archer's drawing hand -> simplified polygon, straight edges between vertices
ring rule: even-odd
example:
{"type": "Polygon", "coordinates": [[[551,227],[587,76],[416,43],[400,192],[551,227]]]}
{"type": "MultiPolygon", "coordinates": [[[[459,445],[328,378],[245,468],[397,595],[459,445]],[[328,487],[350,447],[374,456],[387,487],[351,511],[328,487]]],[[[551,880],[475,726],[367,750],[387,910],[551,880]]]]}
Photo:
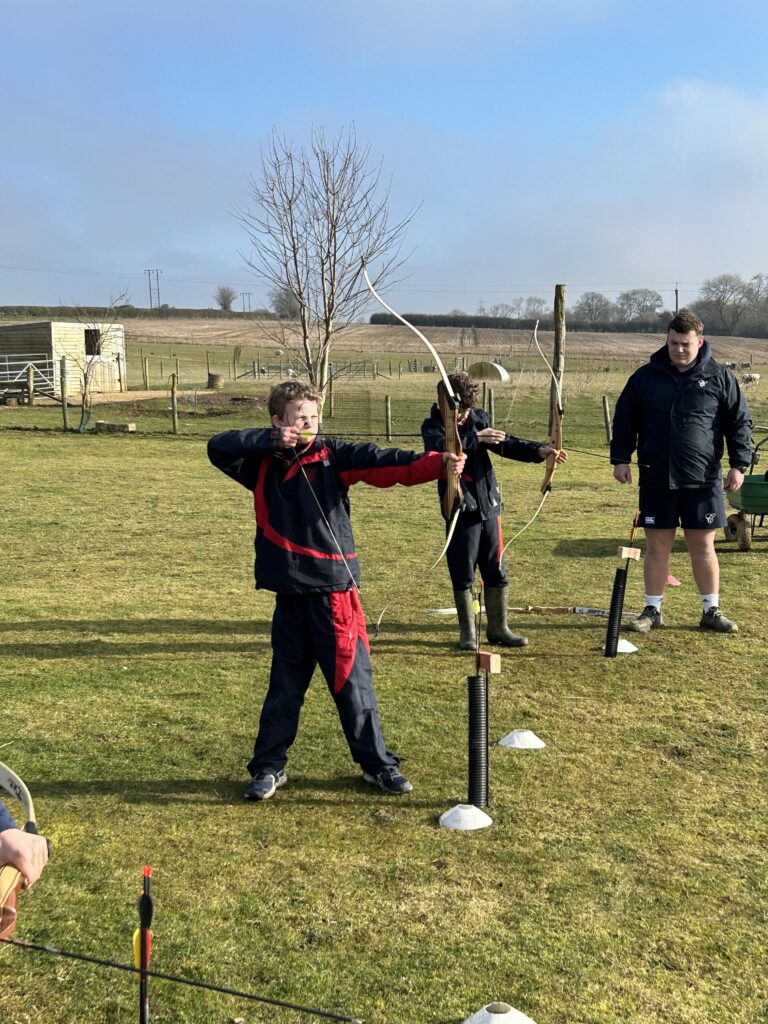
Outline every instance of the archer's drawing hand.
{"type": "Polygon", "coordinates": [[[631,468],[629,464],[618,464],[614,466],[613,474],[615,479],[622,484],[628,484],[632,482],[631,468]]]}
{"type": "Polygon", "coordinates": [[[29,887],[39,878],[48,859],[48,848],[46,839],[42,836],[25,832],[18,829],[12,828],[0,832],[0,865],[13,864],[25,878],[25,888],[29,887]]]}
{"type": "Polygon", "coordinates": [[[505,432],[489,426],[476,432],[476,436],[478,441],[485,444],[495,444],[503,442],[507,436],[505,432]]]}
{"type": "Polygon", "coordinates": [[[450,470],[456,477],[460,477],[463,471],[466,460],[466,454],[462,452],[460,456],[447,452],[443,452],[443,464],[446,469],[450,468],[450,470]]]}
{"type": "Polygon", "coordinates": [[[539,447],[538,452],[540,458],[545,459],[554,454],[555,456],[555,463],[559,465],[567,461],[568,456],[566,451],[563,449],[558,449],[548,445],[539,447]]]}

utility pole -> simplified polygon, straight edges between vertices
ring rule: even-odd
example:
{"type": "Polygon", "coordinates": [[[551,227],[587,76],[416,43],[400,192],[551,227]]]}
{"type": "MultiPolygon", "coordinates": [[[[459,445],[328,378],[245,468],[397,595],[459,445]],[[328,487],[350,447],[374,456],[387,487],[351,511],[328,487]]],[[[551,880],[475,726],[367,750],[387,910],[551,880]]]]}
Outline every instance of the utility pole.
{"type": "Polygon", "coordinates": [[[152,269],[145,269],[144,272],[148,277],[149,293],[149,309],[160,308],[159,276],[162,272],[162,270],[154,268],[152,269]],[[154,275],[154,289],[153,286],[152,275],[154,275]]]}
{"type": "Polygon", "coordinates": [[[675,314],[679,313],[679,291],[678,282],[676,282],[675,287],[675,314]]]}
{"type": "Polygon", "coordinates": [[[240,295],[242,302],[243,312],[251,312],[251,297],[252,293],[248,292],[241,292],[240,295]]]}

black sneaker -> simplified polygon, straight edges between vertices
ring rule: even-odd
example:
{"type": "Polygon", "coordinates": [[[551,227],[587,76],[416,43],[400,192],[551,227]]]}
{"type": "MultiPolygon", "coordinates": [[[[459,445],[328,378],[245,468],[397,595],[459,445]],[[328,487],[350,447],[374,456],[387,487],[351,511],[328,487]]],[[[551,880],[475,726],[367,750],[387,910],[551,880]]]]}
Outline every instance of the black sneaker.
{"type": "Polygon", "coordinates": [[[273,796],[276,790],[287,782],[287,773],[281,769],[260,771],[256,772],[245,788],[244,793],[245,799],[254,800],[264,800],[273,796]]]}
{"type": "Polygon", "coordinates": [[[663,621],[661,611],[649,605],[636,617],[628,622],[626,626],[627,630],[644,633],[648,632],[652,629],[663,627],[663,621]]]}
{"type": "Polygon", "coordinates": [[[382,790],[389,795],[400,795],[411,792],[413,787],[409,780],[402,775],[398,767],[394,766],[386,766],[374,775],[364,772],[363,777],[364,781],[376,785],[382,790]]]}
{"type": "Polygon", "coordinates": [[[718,607],[711,607],[708,611],[703,614],[699,624],[700,628],[722,633],[737,633],[739,629],[736,623],[726,618],[718,607]]]}

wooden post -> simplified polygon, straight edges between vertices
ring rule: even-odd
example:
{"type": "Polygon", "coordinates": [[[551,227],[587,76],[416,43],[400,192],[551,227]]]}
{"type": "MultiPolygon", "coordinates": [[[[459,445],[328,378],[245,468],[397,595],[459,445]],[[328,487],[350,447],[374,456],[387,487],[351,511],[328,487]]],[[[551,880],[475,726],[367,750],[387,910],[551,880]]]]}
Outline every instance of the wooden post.
{"type": "Polygon", "coordinates": [[[482,387],[482,396],[481,407],[486,410],[487,406],[487,382],[483,380],[482,387]]]}
{"type": "Polygon", "coordinates": [[[488,392],[488,404],[489,420],[492,427],[494,425],[495,415],[494,389],[489,387],[488,392]]]}
{"type": "Polygon", "coordinates": [[[328,381],[328,395],[329,405],[328,414],[329,418],[333,418],[334,414],[334,394],[333,377],[330,377],[328,381]]]}
{"type": "Polygon", "coordinates": [[[402,379],[402,362],[398,360],[398,379],[402,379]]]}
{"type": "Polygon", "coordinates": [[[178,419],[177,396],[177,377],[176,373],[171,373],[171,391],[172,413],[172,429],[174,434],[178,434],[178,419]]]}
{"type": "Polygon", "coordinates": [[[67,372],[66,357],[62,357],[60,361],[60,388],[62,404],[63,424],[63,428],[65,432],[69,431],[69,418],[67,398],[67,372]]]}
{"type": "Polygon", "coordinates": [[[143,373],[144,389],[149,391],[149,358],[144,356],[143,361],[143,373]]]}
{"type": "Polygon", "coordinates": [[[177,380],[180,380],[180,374],[179,357],[175,355],[175,371],[177,376],[177,380]]]}
{"type": "Polygon", "coordinates": [[[124,383],[124,377],[122,356],[119,351],[116,355],[116,359],[119,391],[121,393],[125,390],[124,383]]]}
{"type": "Polygon", "coordinates": [[[603,414],[605,427],[606,439],[607,443],[610,445],[612,441],[612,424],[608,396],[604,395],[602,397],[603,414]]]}
{"type": "Polygon", "coordinates": [[[260,351],[258,348],[256,354],[257,356],[255,365],[259,376],[260,376],[261,372],[260,357],[260,351]]]}
{"type": "MultiPolygon", "coordinates": [[[[558,284],[555,289],[554,312],[554,349],[552,363],[553,372],[561,389],[564,370],[564,356],[566,332],[566,316],[565,297],[566,285],[558,284]]],[[[552,408],[557,402],[557,394],[558,390],[553,379],[550,386],[550,406],[549,429],[551,436],[554,426],[554,419],[552,408]]]]}
{"type": "Polygon", "coordinates": [[[233,379],[237,381],[238,375],[238,363],[237,359],[233,355],[233,360],[232,364],[233,368],[233,379]]]}
{"type": "Polygon", "coordinates": [[[162,356],[160,359],[160,377],[161,383],[164,379],[164,364],[162,356]]]}
{"type": "Polygon", "coordinates": [[[209,375],[210,373],[210,364],[211,366],[210,357],[210,352],[206,350],[206,359],[207,371],[209,375]]]}
{"type": "Polygon", "coordinates": [[[385,395],[385,411],[386,433],[386,438],[389,443],[392,439],[392,430],[391,407],[391,399],[389,395],[385,395]]]}
{"type": "Polygon", "coordinates": [[[34,367],[31,363],[27,368],[27,395],[28,403],[30,406],[34,405],[34,387],[35,389],[34,380],[34,367]]]}

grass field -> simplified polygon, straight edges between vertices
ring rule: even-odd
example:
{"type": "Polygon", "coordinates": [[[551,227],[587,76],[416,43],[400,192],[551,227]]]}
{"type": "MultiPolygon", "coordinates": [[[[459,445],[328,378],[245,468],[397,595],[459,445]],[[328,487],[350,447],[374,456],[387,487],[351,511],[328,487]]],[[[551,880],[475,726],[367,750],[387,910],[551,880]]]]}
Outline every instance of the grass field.
{"type": "MultiPolygon", "coordinates": [[[[0,756],[26,779],[36,800],[39,825],[54,842],[54,857],[38,885],[22,898],[18,937],[128,962],[144,862],[156,870],[153,967],[362,1018],[369,1024],[457,1024],[491,999],[504,999],[542,1024],[760,1024],[768,1012],[765,974],[768,817],[766,743],[768,529],[759,532],[750,553],[719,540],[724,608],[742,627],[734,638],[700,634],[698,601],[683,547],[674,551],[672,571],[683,583],[666,597],[667,630],[640,639],[638,655],[603,658],[604,621],[555,615],[514,620],[531,646],[506,654],[491,694],[491,740],[515,728],[532,728],[548,745],[539,753],[490,749],[492,828],[462,835],[437,827],[438,815],[466,797],[466,682],[474,660],[455,651],[456,621],[426,612],[452,602],[444,563],[414,588],[442,545],[434,488],[353,489],[353,518],[363,570],[363,599],[370,619],[394,596],[372,654],[385,734],[416,787],[406,799],[381,797],[358,780],[322,679],[314,680],[288,768],[290,783],[265,805],[245,804],[241,793],[270,661],[271,596],[252,589],[252,510],[249,495],[208,466],[203,439],[0,431],[0,503],[5,555],[0,620],[3,709],[0,756]]],[[[618,543],[626,543],[636,494],[612,482],[608,464],[573,453],[536,522],[508,549],[511,605],[608,604],[618,543]]],[[[136,1019],[137,986],[131,978],[35,953],[0,949],[0,1020],[5,1024],[109,1024],[136,1019]]],[[[177,1024],[290,1022],[313,1018],[156,982],[150,986],[152,1020],[177,1024]]],[[[509,537],[535,510],[542,469],[496,460],[505,498],[504,531],[509,537]]],[[[575,446],[602,452],[598,389],[587,385],[568,402],[566,437],[575,446]]],[[[546,411],[544,379],[519,394],[509,430],[539,436],[546,411]]],[[[197,428],[208,433],[252,419],[254,409],[234,410],[197,428]]],[[[630,572],[628,608],[642,604],[641,571],[630,572]]]]}

